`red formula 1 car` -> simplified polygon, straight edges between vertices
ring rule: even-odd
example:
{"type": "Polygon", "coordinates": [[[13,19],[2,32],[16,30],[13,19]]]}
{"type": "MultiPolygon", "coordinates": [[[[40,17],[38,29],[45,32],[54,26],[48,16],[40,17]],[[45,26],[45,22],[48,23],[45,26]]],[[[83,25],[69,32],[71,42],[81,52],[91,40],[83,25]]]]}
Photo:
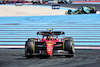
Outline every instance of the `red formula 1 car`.
{"type": "Polygon", "coordinates": [[[51,56],[49,57],[54,56],[74,56],[75,51],[74,48],[74,42],[72,37],[65,37],[61,39],[58,38],[58,35],[64,35],[65,33],[61,31],[54,31],[48,30],[50,31],[43,31],[37,32],[37,35],[42,35],[42,39],[36,38],[29,38],[27,42],[26,40],[25,49],[25,56],[28,57],[38,55],[42,55],[51,56]]]}

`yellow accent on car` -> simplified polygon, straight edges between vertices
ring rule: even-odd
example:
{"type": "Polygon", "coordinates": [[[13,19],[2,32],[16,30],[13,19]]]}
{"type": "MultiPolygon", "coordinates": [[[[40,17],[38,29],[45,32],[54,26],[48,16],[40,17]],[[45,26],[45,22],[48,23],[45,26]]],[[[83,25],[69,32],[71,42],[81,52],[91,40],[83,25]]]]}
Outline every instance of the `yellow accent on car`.
{"type": "Polygon", "coordinates": [[[72,44],[74,44],[74,41],[72,41],[72,44]]]}
{"type": "Polygon", "coordinates": [[[92,8],[95,9],[95,7],[92,8]]]}
{"type": "Polygon", "coordinates": [[[54,29],[46,29],[50,31],[54,29]]]}
{"type": "Polygon", "coordinates": [[[51,44],[46,44],[49,45],[53,45],[51,44]]]}
{"type": "Polygon", "coordinates": [[[68,11],[66,11],[65,14],[68,14],[68,11]]]}
{"type": "Polygon", "coordinates": [[[34,39],[30,39],[33,40],[34,42],[34,39]]]}
{"type": "Polygon", "coordinates": [[[33,54],[35,51],[35,41],[33,41],[33,54]]]}
{"type": "Polygon", "coordinates": [[[69,40],[68,39],[67,37],[63,42],[63,50],[65,50],[65,45],[64,47],[65,40],[69,40]]]}

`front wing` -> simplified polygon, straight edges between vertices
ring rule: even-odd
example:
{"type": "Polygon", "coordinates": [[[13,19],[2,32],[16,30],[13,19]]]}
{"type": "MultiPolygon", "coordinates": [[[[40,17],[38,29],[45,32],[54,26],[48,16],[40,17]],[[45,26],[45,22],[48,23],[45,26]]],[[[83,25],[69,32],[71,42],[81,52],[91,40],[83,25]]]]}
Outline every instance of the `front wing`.
{"type": "MultiPolygon", "coordinates": [[[[71,53],[70,55],[68,51],[60,50],[54,50],[52,56],[63,56],[72,55],[71,53]]],[[[39,52],[37,53],[32,54],[32,56],[41,55],[48,55],[46,51],[47,50],[39,50],[39,52]]],[[[27,56],[29,55],[31,54],[27,54],[27,56]]]]}

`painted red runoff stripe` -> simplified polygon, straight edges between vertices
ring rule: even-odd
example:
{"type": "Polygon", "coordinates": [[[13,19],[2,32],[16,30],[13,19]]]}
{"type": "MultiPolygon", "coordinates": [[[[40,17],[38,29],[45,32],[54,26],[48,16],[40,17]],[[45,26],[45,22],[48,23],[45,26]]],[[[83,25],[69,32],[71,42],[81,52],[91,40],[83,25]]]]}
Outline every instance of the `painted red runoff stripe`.
{"type": "MultiPolygon", "coordinates": [[[[17,49],[21,48],[25,48],[25,46],[0,46],[0,48],[17,48],[15,49],[19,48],[17,49]]],[[[100,47],[75,47],[75,49],[100,49],[100,47]]]]}

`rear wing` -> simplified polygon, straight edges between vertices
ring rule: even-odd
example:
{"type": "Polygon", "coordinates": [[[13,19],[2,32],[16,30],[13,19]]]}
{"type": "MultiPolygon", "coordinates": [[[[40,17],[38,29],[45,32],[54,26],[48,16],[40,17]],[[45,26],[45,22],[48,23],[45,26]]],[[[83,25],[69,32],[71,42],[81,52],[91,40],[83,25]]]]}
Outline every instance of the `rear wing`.
{"type": "Polygon", "coordinates": [[[44,36],[53,35],[62,35],[66,34],[62,31],[41,31],[36,33],[38,34],[36,35],[46,35],[44,36]]]}

